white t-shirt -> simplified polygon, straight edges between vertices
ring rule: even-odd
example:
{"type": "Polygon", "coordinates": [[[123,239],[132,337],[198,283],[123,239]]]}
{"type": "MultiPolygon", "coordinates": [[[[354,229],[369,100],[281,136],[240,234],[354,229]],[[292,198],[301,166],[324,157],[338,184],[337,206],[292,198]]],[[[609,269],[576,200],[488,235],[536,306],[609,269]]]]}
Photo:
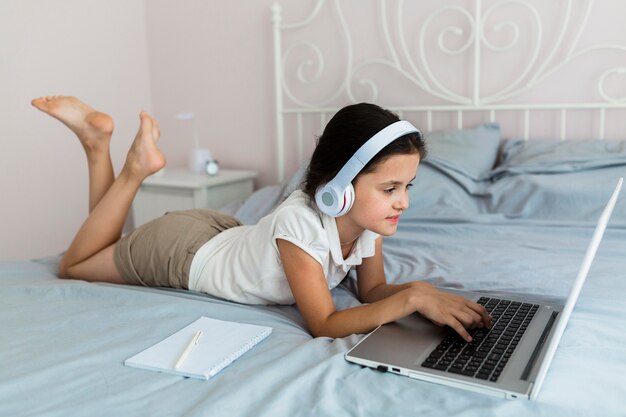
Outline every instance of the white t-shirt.
{"type": "Polygon", "coordinates": [[[256,224],[235,227],[220,233],[203,245],[193,258],[190,271],[189,289],[207,293],[218,297],[245,304],[293,304],[295,301],[284,272],[276,242],[278,238],[291,242],[313,257],[322,267],[330,290],[338,285],[353,266],[361,264],[362,258],[374,256],[375,250],[375,240],[379,235],[370,231],[364,231],[355,244],[347,259],[343,259],[335,219],[320,212],[303,191],[297,190],[270,214],[264,217],[256,224]]]}

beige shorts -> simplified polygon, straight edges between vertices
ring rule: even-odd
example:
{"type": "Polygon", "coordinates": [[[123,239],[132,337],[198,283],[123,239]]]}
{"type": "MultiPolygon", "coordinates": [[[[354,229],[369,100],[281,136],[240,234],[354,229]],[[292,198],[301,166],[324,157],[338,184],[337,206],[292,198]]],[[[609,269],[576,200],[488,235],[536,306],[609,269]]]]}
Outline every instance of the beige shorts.
{"type": "Polygon", "coordinates": [[[224,213],[207,209],[192,209],[194,210],[176,211],[170,212],[141,226],[123,237],[116,245],[114,249],[114,262],[122,277],[130,284],[154,287],[167,287],[188,289],[190,268],[193,257],[199,248],[205,243],[224,230],[242,225],[237,219],[224,213]]]}

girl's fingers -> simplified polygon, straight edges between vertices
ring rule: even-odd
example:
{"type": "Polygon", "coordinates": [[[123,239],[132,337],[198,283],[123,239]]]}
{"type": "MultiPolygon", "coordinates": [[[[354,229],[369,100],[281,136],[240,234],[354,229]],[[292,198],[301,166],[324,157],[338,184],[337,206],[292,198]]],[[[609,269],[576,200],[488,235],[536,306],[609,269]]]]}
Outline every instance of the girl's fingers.
{"type": "Polygon", "coordinates": [[[466,306],[462,306],[456,313],[453,313],[457,320],[461,322],[466,328],[472,328],[476,327],[480,323],[482,323],[482,316],[470,308],[466,306]]]}
{"type": "Polygon", "coordinates": [[[439,292],[439,297],[435,297],[435,305],[439,304],[438,308],[429,312],[423,311],[436,325],[447,325],[456,331],[466,342],[471,342],[472,338],[467,329],[484,327],[491,328],[492,324],[492,320],[486,309],[481,305],[459,296],[448,294],[442,296],[439,292]]]}
{"type": "Polygon", "coordinates": [[[470,309],[471,309],[479,315],[480,319],[484,325],[485,327],[490,328],[492,323],[492,319],[485,307],[481,305],[474,302],[472,302],[468,300],[468,305],[470,309]]]}
{"type": "Polygon", "coordinates": [[[468,343],[472,341],[472,337],[471,336],[467,331],[464,325],[459,321],[453,318],[446,324],[452,328],[468,343]]]}

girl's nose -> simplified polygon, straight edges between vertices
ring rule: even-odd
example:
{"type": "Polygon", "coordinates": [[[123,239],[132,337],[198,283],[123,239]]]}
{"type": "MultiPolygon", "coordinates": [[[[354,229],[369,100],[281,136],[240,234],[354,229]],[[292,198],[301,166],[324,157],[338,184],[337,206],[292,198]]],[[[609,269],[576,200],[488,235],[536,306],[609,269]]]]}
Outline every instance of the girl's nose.
{"type": "Polygon", "coordinates": [[[401,197],[400,197],[395,201],[394,208],[398,210],[404,211],[405,210],[409,207],[409,202],[408,191],[406,192],[401,194],[401,197]]]}

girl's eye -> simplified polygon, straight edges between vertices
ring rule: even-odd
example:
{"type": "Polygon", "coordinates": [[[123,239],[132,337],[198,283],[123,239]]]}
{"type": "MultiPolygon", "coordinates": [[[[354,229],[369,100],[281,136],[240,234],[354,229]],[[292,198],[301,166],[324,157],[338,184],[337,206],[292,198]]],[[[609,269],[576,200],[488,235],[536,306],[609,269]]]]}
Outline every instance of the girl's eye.
{"type": "MultiPolygon", "coordinates": [[[[385,189],[382,191],[388,194],[389,194],[393,193],[396,189],[396,187],[392,187],[392,188],[385,189]]],[[[406,187],[407,190],[414,185],[412,183],[408,183],[406,187]]]]}

